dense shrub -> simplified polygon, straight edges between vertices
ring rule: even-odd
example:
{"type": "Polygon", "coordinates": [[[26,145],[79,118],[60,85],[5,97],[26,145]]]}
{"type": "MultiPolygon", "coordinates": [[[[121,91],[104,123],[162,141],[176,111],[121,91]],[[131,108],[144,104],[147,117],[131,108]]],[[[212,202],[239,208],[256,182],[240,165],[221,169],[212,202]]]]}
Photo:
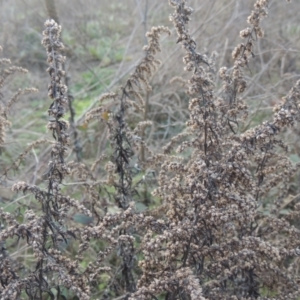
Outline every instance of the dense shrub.
{"type": "MultiPolygon", "coordinates": [[[[100,104],[87,112],[84,119],[76,120],[73,98],[69,91],[65,67],[64,46],[60,38],[61,26],[52,19],[46,20],[42,43],[46,50],[49,77],[48,94],[51,101],[47,114],[48,137],[32,141],[11,163],[1,162],[1,186],[11,186],[12,191],[25,194],[15,200],[9,196],[0,209],[0,291],[1,299],[221,299],[299,299],[299,257],[300,253],[299,206],[297,179],[299,163],[294,161],[285,136],[297,135],[296,125],[300,116],[300,82],[299,80],[273,109],[266,119],[250,124],[249,118],[255,116],[246,92],[253,76],[251,68],[256,59],[256,44],[265,35],[260,21],[267,16],[269,0],[257,0],[247,21],[249,26],[240,32],[241,43],[236,46],[232,53],[233,62],[231,67],[216,68],[217,53],[206,54],[199,52],[198,46],[189,29],[193,10],[185,0],[170,0],[169,4],[174,11],[170,17],[178,36],[168,38],[182,46],[184,72],[182,77],[177,74],[170,82],[178,87],[179,102],[188,101],[189,117],[183,130],[170,138],[161,149],[147,138],[153,128],[157,129],[148,118],[150,109],[151,77],[159,70],[160,62],[155,56],[161,51],[160,41],[161,35],[170,35],[171,30],[164,26],[154,27],[148,32],[144,55],[118,89],[104,93],[99,100],[100,104]],[[78,130],[90,130],[94,135],[89,147],[100,149],[97,153],[90,148],[85,156],[85,144],[78,130]],[[26,169],[26,158],[31,151],[36,162],[26,169]],[[69,122],[64,118],[68,107],[70,112],[69,122]],[[97,154],[93,160],[88,156],[92,153],[97,154]]],[[[11,109],[21,95],[37,91],[33,88],[19,90],[7,100],[8,91],[7,81],[16,73],[26,73],[25,68],[5,66],[11,62],[7,59],[0,59],[2,69],[0,81],[3,99],[0,105],[0,147],[7,154],[12,146],[6,141],[11,109]]],[[[55,6],[49,5],[49,12],[56,18],[55,6]]],[[[167,82],[156,86],[163,90],[167,82]]],[[[158,123],[167,120],[157,118],[158,123]]]]}

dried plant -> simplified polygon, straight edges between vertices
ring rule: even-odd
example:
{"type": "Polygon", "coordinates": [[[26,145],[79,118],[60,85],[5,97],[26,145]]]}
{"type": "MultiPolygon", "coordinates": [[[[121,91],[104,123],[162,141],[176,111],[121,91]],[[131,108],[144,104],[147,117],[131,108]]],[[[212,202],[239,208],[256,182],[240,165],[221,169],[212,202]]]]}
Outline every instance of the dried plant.
{"type": "MultiPolygon", "coordinates": [[[[47,143],[51,145],[49,165],[39,186],[19,181],[12,186],[13,191],[31,194],[35,200],[26,206],[20,217],[1,208],[0,255],[0,299],[169,299],[300,299],[299,280],[300,230],[298,221],[300,208],[298,196],[291,188],[300,165],[292,163],[283,134],[300,120],[300,80],[295,85],[275,108],[271,119],[250,129],[242,125],[247,121],[249,110],[245,93],[248,83],[245,74],[251,71],[251,64],[255,59],[256,41],[264,36],[261,21],[267,14],[269,0],[257,0],[247,21],[250,26],[240,32],[240,37],[245,40],[232,51],[233,65],[216,70],[217,53],[208,56],[200,53],[188,27],[193,11],[186,0],[168,0],[174,11],[170,18],[177,32],[177,42],[182,46],[184,70],[190,74],[188,81],[178,76],[171,81],[183,85],[189,98],[189,119],[185,130],[172,138],[160,152],[145,143],[146,127],[151,126],[150,121],[132,122],[132,113],[143,113],[151,88],[150,79],[159,68],[160,62],[155,56],[160,50],[159,36],[163,33],[170,34],[170,30],[162,26],[154,27],[147,33],[148,43],[144,48],[145,54],[125,83],[116,91],[103,94],[99,99],[100,105],[87,113],[84,126],[95,120],[107,125],[109,146],[92,164],[81,161],[66,161],[70,140],[67,121],[63,119],[69,102],[67,88],[63,81],[63,45],[60,39],[61,27],[53,20],[47,20],[42,43],[47,50],[50,80],[48,95],[52,102],[48,110],[49,120],[47,128],[52,134],[53,140],[39,139],[27,147],[14,163],[15,168],[35,146],[47,143]],[[144,184],[150,189],[155,185],[148,207],[142,212],[138,205],[144,202],[141,195],[144,184]],[[281,212],[287,205],[289,209],[284,216],[281,212]],[[263,206],[266,202],[270,207],[267,211],[263,206]],[[28,255],[26,259],[21,258],[24,253],[28,255]]],[[[7,114],[17,97],[32,90],[21,90],[4,106],[0,106],[0,145],[4,144],[4,132],[8,125],[7,114]]],[[[0,81],[0,88],[8,76],[23,69],[13,67],[4,71],[0,81]]],[[[9,60],[1,59],[0,64],[6,64],[9,60]]]]}

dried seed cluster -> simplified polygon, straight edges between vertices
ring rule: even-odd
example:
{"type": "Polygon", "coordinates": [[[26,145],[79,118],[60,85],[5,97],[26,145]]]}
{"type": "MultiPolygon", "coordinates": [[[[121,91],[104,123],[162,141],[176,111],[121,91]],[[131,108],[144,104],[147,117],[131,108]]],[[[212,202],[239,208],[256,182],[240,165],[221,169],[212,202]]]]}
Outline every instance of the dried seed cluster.
{"type": "MultiPolygon", "coordinates": [[[[177,32],[177,42],[182,45],[184,69],[191,77],[184,81],[178,77],[173,80],[183,83],[190,98],[189,107],[190,114],[186,131],[177,135],[158,153],[146,146],[143,136],[144,128],[152,124],[148,121],[139,122],[133,129],[128,120],[132,110],[142,111],[144,106],[143,93],[151,89],[149,79],[160,64],[154,55],[160,50],[159,37],[161,33],[170,33],[166,27],[154,27],[147,35],[149,43],[144,49],[145,55],[125,84],[117,92],[104,94],[99,100],[101,106],[93,109],[86,116],[87,122],[97,119],[108,126],[111,154],[101,154],[90,167],[82,162],[65,162],[69,143],[68,122],[63,119],[67,102],[67,88],[62,81],[64,74],[60,26],[52,20],[46,21],[43,42],[48,55],[50,82],[47,93],[52,100],[47,127],[55,140],[39,140],[28,146],[18,158],[18,164],[35,145],[51,144],[51,159],[44,177],[46,181],[46,189],[20,181],[13,186],[13,191],[33,194],[37,207],[27,209],[22,223],[11,214],[0,209],[1,230],[0,235],[0,299],[20,299],[25,295],[30,299],[63,298],[62,290],[66,289],[80,299],[128,299],[132,300],[165,299],[298,299],[300,295],[299,282],[300,233],[298,222],[300,211],[298,196],[293,196],[289,204],[293,209],[284,215],[279,213],[290,193],[290,181],[299,169],[299,164],[293,164],[286,154],[288,150],[280,133],[297,124],[300,117],[300,80],[274,109],[273,118],[241,133],[238,125],[247,117],[247,105],[241,96],[247,87],[244,73],[252,58],[256,39],[263,36],[261,21],[267,14],[268,0],[257,0],[248,19],[249,27],[240,32],[240,37],[247,41],[233,49],[233,68],[222,67],[218,73],[222,81],[222,93],[216,93],[215,52],[209,57],[198,52],[196,42],[187,28],[193,12],[185,0],[168,0],[174,11],[170,18],[177,32]],[[141,212],[138,208],[141,197],[139,187],[148,183],[150,175],[157,185],[152,194],[156,202],[161,201],[161,205],[141,212]],[[25,248],[31,251],[29,267],[14,258],[5,247],[10,239],[26,241],[25,248]],[[66,194],[62,186],[68,175],[78,180],[74,194],[84,190],[81,202],[66,194]],[[268,215],[261,214],[261,202],[271,198],[268,215]],[[145,160],[139,161],[138,152],[142,147],[146,152],[145,160]],[[145,172],[138,181],[134,180],[134,172],[145,172]],[[74,223],[76,216],[85,217],[86,222],[74,223]],[[98,284],[106,285],[99,296],[98,284]],[[112,212],[106,209],[114,203],[112,212]]],[[[17,98],[13,98],[5,107],[0,107],[0,144],[4,142],[3,129],[8,124],[6,115],[17,98]]],[[[5,78],[20,69],[10,69],[0,81],[1,88],[5,78]]],[[[8,64],[9,60],[0,60],[0,64],[8,64]]]]}

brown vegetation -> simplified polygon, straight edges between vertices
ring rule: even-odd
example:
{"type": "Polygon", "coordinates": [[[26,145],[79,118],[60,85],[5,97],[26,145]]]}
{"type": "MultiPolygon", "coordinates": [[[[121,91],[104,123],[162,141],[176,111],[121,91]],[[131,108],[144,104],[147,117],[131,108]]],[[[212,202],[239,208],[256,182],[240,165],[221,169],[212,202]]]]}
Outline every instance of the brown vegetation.
{"type": "MultiPolygon", "coordinates": [[[[18,155],[6,135],[14,120],[10,113],[19,96],[38,91],[33,88],[20,89],[15,94],[8,92],[15,87],[7,82],[16,73],[27,73],[24,68],[7,66],[11,60],[1,59],[0,147],[5,155],[12,152],[14,159],[1,161],[1,186],[23,194],[19,199],[10,194],[3,196],[0,212],[0,299],[140,299],[193,300],[200,299],[299,299],[300,213],[298,178],[300,162],[293,159],[299,148],[289,137],[297,141],[297,123],[300,117],[300,80],[295,82],[287,94],[275,103],[270,103],[273,109],[264,119],[258,117],[257,107],[249,101],[260,96],[253,86],[254,72],[261,73],[257,58],[266,59],[257,49],[262,46],[258,41],[265,36],[262,21],[268,15],[269,0],[257,0],[247,20],[248,27],[240,31],[241,42],[232,49],[232,66],[217,68],[218,59],[227,64],[229,60],[225,53],[202,53],[189,28],[193,11],[187,0],[168,0],[173,12],[170,17],[177,35],[167,38],[182,46],[169,55],[174,68],[158,82],[152,81],[153,74],[159,77],[163,67],[157,56],[161,50],[161,38],[171,34],[171,30],[164,26],[153,27],[146,35],[147,39],[143,54],[125,80],[120,79],[121,86],[112,91],[108,88],[99,99],[99,103],[77,118],[74,99],[67,87],[66,56],[71,50],[61,42],[61,26],[52,19],[46,20],[42,43],[46,50],[50,82],[47,90],[51,103],[47,112],[47,138],[43,136],[24,147],[18,155]],[[163,96],[169,99],[161,107],[180,120],[179,124],[168,126],[168,132],[161,130],[170,117],[150,115],[152,111],[159,112],[150,101],[158,94],[163,96]],[[177,52],[183,57],[184,73],[178,69],[177,52]],[[70,112],[69,122],[65,119],[68,107],[70,112]],[[31,152],[33,160],[27,159],[31,152]]],[[[268,87],[267,79],[260,75],[255,84],[268,87]]],[[[297,73],[297,65],[291,72],[297,73]]]]}

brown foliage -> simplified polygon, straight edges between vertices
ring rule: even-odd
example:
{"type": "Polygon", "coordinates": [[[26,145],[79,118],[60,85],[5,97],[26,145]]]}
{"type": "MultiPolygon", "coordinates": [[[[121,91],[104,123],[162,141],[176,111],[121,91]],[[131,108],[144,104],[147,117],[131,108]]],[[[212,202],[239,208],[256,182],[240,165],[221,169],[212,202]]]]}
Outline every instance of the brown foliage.
{"type": "MultiPolygon", "coordinates": [[[[177,42],[182,46],[184,69],[190,74],[188,81],[178,76],[172,82],[179,82],[186,87],[186,94],[189,98],[189,117],[185,131],[172,138],[160,151],[145,144],[145,128],[152,123],[146,119],[133,124],[130,118],[133,112],[144,112],[147,94],[151,89],[150,79],[161,63],[154,57],[160,50],[159,38],[162,33],[170,34],[169,29],[163,26],[154,27],[147,33],[148,43],[144,48],[145,54],[125,83],[117,91],[106,93],[99,98],[100,106],[86,113],[86,124],[96,120],[107,125],[111,151],[97,157],[93,164],[65,160],[71,144],[67,121],[63,119],[68,101],[67,87],[63,82],[63,45],[60,39],[61,27],[53,20],[47,20],[42,43],[47,50],[50,80],[48,95],[52,102],[48,110],[49,120],[47,127],[53,137],[52,141],[42,139],[28,146],[13,165],[15,169],[34,146],[46,143],[51,144],[50,159],[41,186],[21,181],[12,186],[13,191],[32,194],[36,201],[33,206],[25,205],[22,221],[1,207],[0,218],[2,227],[0,233],[0,299],[57,299],[76,296],[76,299],[280,299],[296,299],[300,297],[299,280],[300,230],[298,221],[300,208],[298,197],[291,197],[289,212],[283,216],[280,212],[287,198],[294,195],[289,189],[300,166],[291,162],[282,134],[298,122],[300,115],[300,80],[294,86],[274,109],[272,118],[250,129],[240,126],[249,118],[247,99],[243,96],[247,88],[246,72],[255,58],[255,46],[258,39],[263,37],[261,21],[267,14],[269,0],[257,0],[247,21],[250,26],[240,32],[240,37],[245,40],[232,51],[233,64],[231,68],[222,67],[217,74],[215,66],[217,54],[206,55],[198,52],[197,45],[188,28],[193,10],[185,0],[168,0],[174,11],[170,18],[177,32],[177,42]],[[143,187],[155,184],[151,198],[156,205],[142,212],[138,208],[139,203],[150,204],[142,197],[143,187]],[[14,259],[23,252],[21,245],[30,253],[30,260],[14,259]],[[67,178],[78,179],[73,188],[63,185],[67,178]],[[270,211],[262,210],[262,203],[271,197],[270,211]],[[77,214],[87,219],[79,224],[74,218],[77,214]],[[136,173],[143,174],[139,180],[133,180],[136,173]],[[219,77],[222,83],[221,93],[217,83],[219,77]],[[112,202],[115,210],[107,211],[112,202]],[[77,194],[83,195],[79,201],[77,194]]],[[[19,92],[0,109],[0,146],[5,146],[5,131],[9,124],[7,117],[9,109],[20,95],[35,90],[30,89],[19,92]]],[[[0,81],[0,89],[9,76],[16,72],[25,72],[23,68],[11,67],[3,72],[0,81]]],[[[2,58],[1,65],[10,62],[2,58]]]]}

